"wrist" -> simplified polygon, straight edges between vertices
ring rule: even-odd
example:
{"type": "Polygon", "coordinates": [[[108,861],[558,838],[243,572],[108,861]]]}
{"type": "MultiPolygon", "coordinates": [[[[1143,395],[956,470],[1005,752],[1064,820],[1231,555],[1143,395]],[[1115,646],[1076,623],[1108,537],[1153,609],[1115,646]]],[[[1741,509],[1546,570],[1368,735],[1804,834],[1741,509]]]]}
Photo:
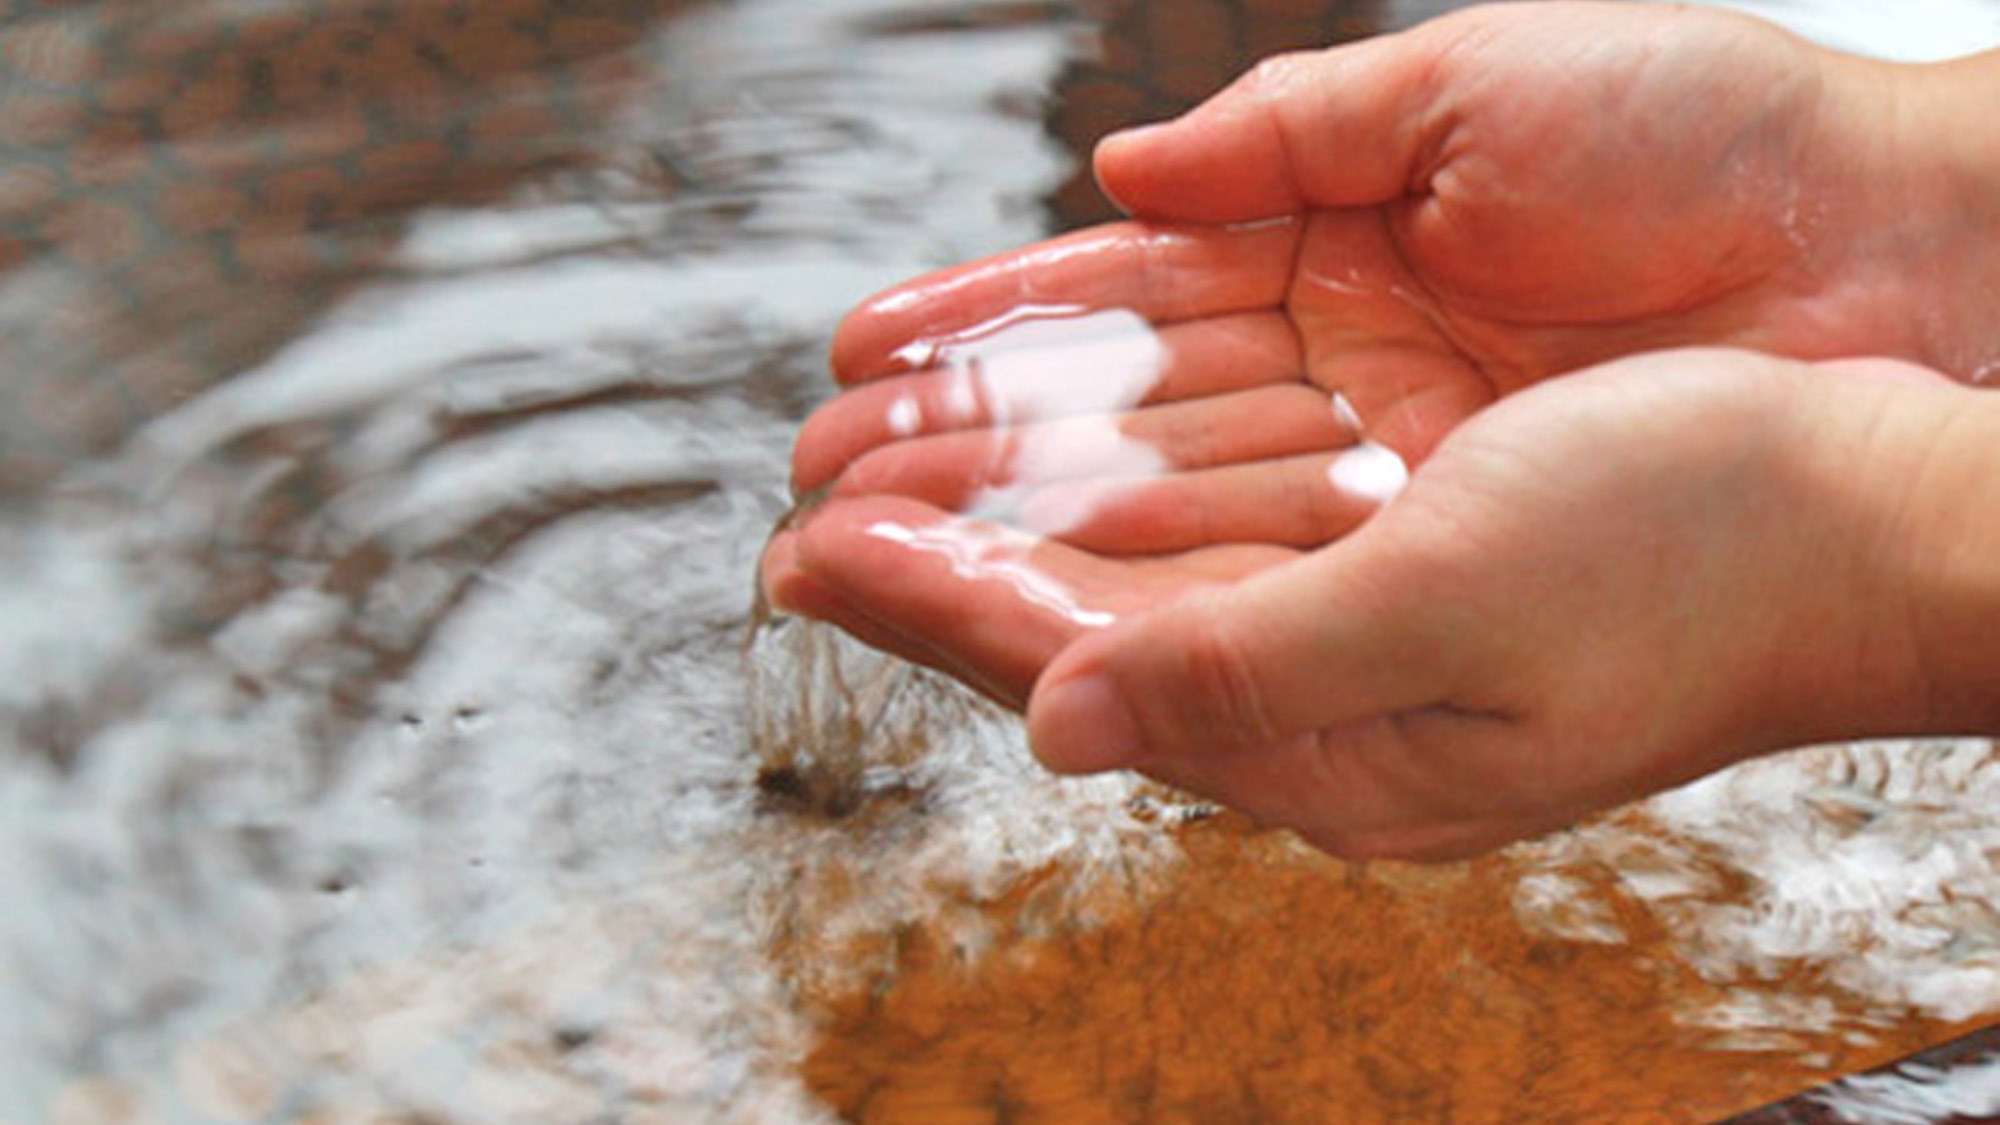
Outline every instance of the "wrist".
{"type": "Polygon", "coordinates": [[[1788,436],[1802,486],[1787,502],[1812,537],[1808,564],[1795,588],[1809,593],[1788,617],[1793,637],[1773,690],[1774,741],[1788,746],[1854,737],[2000,735],[2000,568],[2000,395],[1969,389],[1905,365],[1874,360],[1818,365],[1788,436]]]}
{"type": "Polygon", "coordinates": [[[1965,388],[1907,363],[1871,360],[1784,366],[1776,373],[1782,401],[1765,415],[1773,445],[1765,476],[1771,487],[1764,540],[1777,549],[1779,580],[1764,594],[1778,610],[1760,625],[1760,642],[1734,695],[1736,744],[1744,754],[1858,738],[2000,733],[2000,650],[2000,494],[2000,396],[1965,388]]]}
{"type": "Polygon", "coordinates": [[[2000,735],[2000,395],[1954,387],[1929,388],[1914,407],[1932,412],[1934,439],[1907,494],[1911,528],[1907,566],[1910,615],[1924,685],[1925,711],[1919,733],[1947,735],[2000,735]]]}
{"type": "Polygon", "coordinates": [[[1926,201],[1931,204],[1929,224],[1911,230],[1912,261],[1935,260],[1937,275],[1934,291],[1943,317],[1932,363],[1956,377],[1978,383],[2000,379],[2000,190],[2000,122],[1993,111],[2000,102],[2000,51],[1923,68],[1913,77],[1915,107],[1904,115],[1911,149],[1926,155],[1927,174],[1937,179],[1926,201]]]}
{"type": "Polygon", "coordinates": [[[1807,175],[1841,185],[1842,205],[1825,229],[1822,253],[1840,258],[1840,274],[1859,299],[1851,306],[1871,309],[1882,345],[1868,350],[1918,361],[1966,383],[2000,379],[2000,226],[2000,114],[2000,51],[1935,64],[1895,64],[1829,53],[1825,57],[1828,95],[1820,116],[1818,158],[1808,165],[1807,175]]]}

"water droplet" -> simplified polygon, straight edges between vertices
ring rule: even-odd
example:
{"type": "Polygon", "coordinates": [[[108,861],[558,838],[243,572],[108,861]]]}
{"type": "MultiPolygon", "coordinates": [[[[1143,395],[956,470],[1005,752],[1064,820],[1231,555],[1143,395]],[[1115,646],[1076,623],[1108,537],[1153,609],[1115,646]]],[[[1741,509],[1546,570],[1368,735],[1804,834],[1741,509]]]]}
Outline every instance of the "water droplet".
{"type": "Polygon", "coordinates": [[[1019,596],[1086,628],[1103,628],[1116,622],[1115,614],[1083,605],[1074,591],[1051,575],[1027,562],[1027,555],[1040,540],[1032,534],[969,520],[945,520],[919,529],[885,521],[869,526],[867,534],[916,550],[947,558],[955,575],[968,580],[997,580],[1010,585],[1019,596]]]}
{"type": "Polygon", "coordinates": [[[1406,486],[1409,476],[1408,466],[1395,451],[1372,441],[1364,441],[1334,457],[1328,471],[1330,480],[1336,489],[1380,503],[1387,503],[1406,486]]]}

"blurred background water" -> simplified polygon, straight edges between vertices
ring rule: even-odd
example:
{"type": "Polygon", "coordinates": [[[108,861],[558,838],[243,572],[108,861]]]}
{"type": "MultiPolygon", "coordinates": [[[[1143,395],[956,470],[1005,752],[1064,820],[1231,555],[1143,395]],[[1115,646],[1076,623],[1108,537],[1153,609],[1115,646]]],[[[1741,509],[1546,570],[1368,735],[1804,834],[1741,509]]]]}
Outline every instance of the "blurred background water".
{"type": "MultiPolygon", "coordinates": [[[[1574,1122],[1707,1121],[1944,1038],[2000,1011],[1999,776],[1986,743],[1840,748],[1753,765],[1560,838],[1456,869],[1348,868],[1121,778],[1056,782],[1033,769],[1005,717],[793,624],[753,625],[752,565],[785,496],[789,435],[824,395],[823,341],[845,307],[892,280],[1108,215],[1078,169],[1096,135],[1188,105],[1263,53],[1399,28],[1454,5],[1355,0],[185,0],[0,0],[0,902],[0,1122],[1313,1120],[1574,1122]]],[[[1761,10],[1830,42],[1903,58],[1942,57],[2000,42],[2000,9],[1985,0],[1878,6],[1768,2],[1761,10]]]]}

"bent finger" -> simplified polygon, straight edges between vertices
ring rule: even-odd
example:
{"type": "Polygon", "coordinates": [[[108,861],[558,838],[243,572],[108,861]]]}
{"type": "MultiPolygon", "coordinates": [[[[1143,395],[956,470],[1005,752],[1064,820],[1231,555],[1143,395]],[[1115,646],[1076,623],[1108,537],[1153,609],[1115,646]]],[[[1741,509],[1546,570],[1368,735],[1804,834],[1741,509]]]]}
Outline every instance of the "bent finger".
{"type": "Polygon", "coordinates": [[[1279,745],[1308,732],[1430,706],[1443,699],[1457,672],[1449,623],[1430,610],[1439,601],[1394,541],[1377,533],[1378,521],[1339,542],[1233,586],[1201,591],[1080,641],[1054,663],[1029,704],[1030,735],[1043,759],[1060,768],[1105,768],[1279,745]]]}
{"type": "Polygon", "coordinates": [[[1284,297],[1298,234],[1296,223],[1283,222],[1250,226],[1216,227],[1137,223],[1112,223],[937,272],[892,288],[862,303],[837,329],[830,352],[835,380],[845,386],[937,365],[952,353],[1028,319],[1071,316],[1086,310],[1124,309],[1155,325],[1276,307],[1284,297]]]}
{"type": "Polygon", "coordinates": [[[1091,560],[1020,533],[958,517],[904,498],[879,497],[828,503],[799,534],[796,559],[803,574],[825,595],[864,615],[871,626],[892,636],[893,651],[947,671],[1018,709],[1047,662],[1082,632],[1115,621],[1115,613],[1086,593],[1080,573],[1091,560]]]}
{"type": "Polygon", "coordinates": [[[991,426],[1003,420],[1020,423],[1203,398],[1302,378],[1302,362],[1296,333],[1280,313],[1262,311],[1183,322],[1158,329],[1158,359],[1144,370],[1115,372],[1106,379],[1100,353],[1085,349],[1048,348],[1022,353],[1016,363],[967,365],[881,378],[846,391],[815,411],[802,428],[793,456],[793,488],[801,494],[821,486],[864,453],[891,442],[991,426]]]}
{"type": "Polygon", "coordinates": [[[972,430],[888,444],[860,456],[834,481],[834,495],[896,494],[915,498],[945,510],[1010,516],[1030,489],[1056,482],[1102,477],[1131,478],[1336,450],[1353,443],[1354,435],[1324,392],[1299,384],[1279,384],[1186,403],[1169,404],[1119,415],[1067,419],[1004,430],[972,430]]]}
{"type": "Polygon", "coordinates": [[[1097,147],[1094,163],[1098,181],[1108,195],[1134,216],[1192,222],[1232,222],[1289,214],[1311,207],[1354,207],[1382,203],[1410,192],[1418,178],[1418,163],[1440,125],[1429,80],[1447,35],[1429,25],[1414,32],[1379,37],[1323,51],[1281,55],[1264,61],[1209,100],[1170,122],[1112,135],[1097,147]]]}
{"type": "Polygon", "coordinates": [[[1354,461],[1380,455],[1363,448],[1283,458],[1139,480],[1104,480],[1069,482],[1032,492],[1020,505],[1021,526],[1090,551],[1107,554],[1158,554],[1228,543],[1264,543],[1309,550],[1330,543],[1361,525],[1396,488],[1393,480],[1371,488],[1371,472],[1354,461]]]}
{"type": "Polygon", "coordinates": [[[784,532],[768,546],[760,568],[763,589],[773,605],[781,611],[832,625],[873,649],[953,676],[1007,706],[1018,709],[1024,700],[1019,691],[1009,692],[1005,685],[986,683],[972,670],[931,645],[925,638],[904,632],[881,621],[846,595],[807,572],[798,559],[798,532],[784,532]]]}

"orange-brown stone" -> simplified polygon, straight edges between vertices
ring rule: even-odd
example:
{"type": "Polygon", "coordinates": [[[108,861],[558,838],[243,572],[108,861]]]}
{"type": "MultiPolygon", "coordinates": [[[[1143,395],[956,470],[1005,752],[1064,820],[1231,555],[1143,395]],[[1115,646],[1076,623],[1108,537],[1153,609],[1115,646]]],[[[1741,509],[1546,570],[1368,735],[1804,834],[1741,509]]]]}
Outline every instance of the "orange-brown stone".
{"type": "MultiPolygon", "coordinates": [[[[1678,1014],[1722,993],[1655,947],[1662,935],[1644,916],[1623,917],[1632,945],[1588,944],[1532,934],[1516,918],[1505,859],[1446,869],[1348,867],[1223,824],[1186,831],[1188,863],[1150,907],[1123,912],[1099,928],[1007,939],[971,964],[958,956],[942,930],[920,925],[901,935],[893,970],[846,995],[817,995],[824,1035],[806,1063],[807,1082],[848,1120],[877,1125],[955,1120],[1043,1122],[1407,1125],[1687,1125],[1721,1118],[1788,1095],[1830,1075],[1878,1063],[1943,1037],[1950,1029],[1918,1020],[1863,1048],[1832,1032],[1811,1036],[1815,1054],[1719,1052],[1678,1014]]],[[[1010,934],[1020,902],[988,904],[995,931],[1010,934]]]]}

